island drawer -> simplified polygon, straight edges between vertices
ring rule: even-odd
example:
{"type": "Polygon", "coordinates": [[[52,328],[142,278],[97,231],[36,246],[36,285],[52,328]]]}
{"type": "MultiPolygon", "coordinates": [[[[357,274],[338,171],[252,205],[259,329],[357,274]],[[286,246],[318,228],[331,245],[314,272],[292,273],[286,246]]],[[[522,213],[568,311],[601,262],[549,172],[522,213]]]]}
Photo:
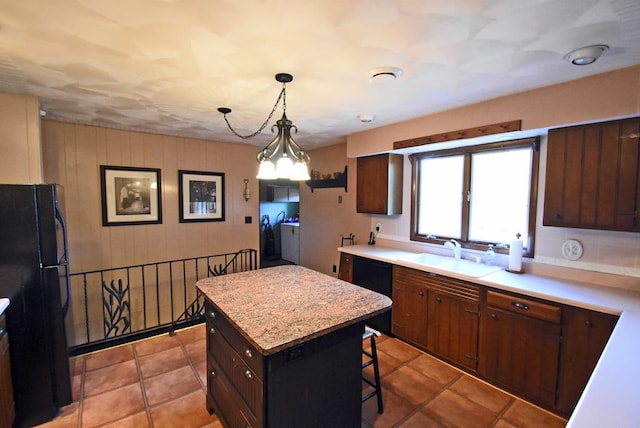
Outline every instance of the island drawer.
{"type": "Polygon", "coordinates": [[[219,331],[239,356],[251,369],[256,376],[263,380],[263,359],[261,353],[240,334],[228,321],[223,315],[208,302],[206,303],[206,315],[208,326],[208,332],[213,327],[215,331],[219,331]]]}
{"type": "Polygon", "coordinates": [[[257,416],[262,412],[263,388],[263,384],[261,380],[229,344],[223,334],[214,327],[209,329],[209,347],[208,351],[215,361],[221,370],[229,380],[253,414],[257,416]]]}
{"type": "Polygon", "coordinates": [[[236,427],[257,427],[262,426],[262,413],[255,417],[233,387],[213,358],[208,357],[208,378],[207,387],[209,396],[215,404],[217,414],[223,421],[225,426],[236,427]]]}
{"type": "Polygon", "coordinates": [[[520,296],[491,291],[487,291],[487,305],[534,318],[554,323],[559,324],[561,320],[561,307],[533,300],[524,298],[520,296]]]}

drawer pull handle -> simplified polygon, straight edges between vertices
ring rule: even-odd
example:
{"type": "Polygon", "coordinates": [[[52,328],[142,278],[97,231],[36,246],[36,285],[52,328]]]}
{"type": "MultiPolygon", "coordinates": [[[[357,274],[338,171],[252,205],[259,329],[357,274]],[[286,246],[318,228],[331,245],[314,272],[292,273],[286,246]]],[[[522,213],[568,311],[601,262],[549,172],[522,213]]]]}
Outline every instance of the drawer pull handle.
{"type": "Polygon", "coordinates": [[[524,310],[529,310],[529,306],[524,303],[516,301],[515,301],[510,304],[515,307],[524,310]]]}
{"type": "Polygon", "coordinates": [[[216,315],[214,311],[210,311],[209,316],[210,314],[210,318],[216,318],[216,315]]]}
{"type": "Polygon", "coordinates": [[[248,358],[252,358],[252,351],[250,349],[246,349],[244,353],[244,355],[248,358]]]}
{"type": "Polygon", "coordinates": [[[247,379],[252,379],[252,374],[250,370],[245,370],[244,374],[247,379]]]}
{"type": "Polygon", "coordinates": [[[214,327],[211,327],[209,331],[210,333],[211,334],[215,334],[216,332],[214,327]]]}

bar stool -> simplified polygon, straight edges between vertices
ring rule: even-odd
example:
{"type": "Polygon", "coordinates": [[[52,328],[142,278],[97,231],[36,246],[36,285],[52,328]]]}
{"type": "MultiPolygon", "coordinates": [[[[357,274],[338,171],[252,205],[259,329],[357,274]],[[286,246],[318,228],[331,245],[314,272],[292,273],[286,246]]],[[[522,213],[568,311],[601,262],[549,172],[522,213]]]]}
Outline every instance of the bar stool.
{"type": "Polygon", "coordinates": [[[374,375],[374,380],[373,382],[366,378],[363,373],[362,380],[373,387],[373,391],[367,394],[362,397],[362,402],[366,401],[374,396],[377,396],[378,413],[383,414],[383,406],[381,386],[377,354],[375,336],[379,337],[381,333],[374,329],[365,325],[365,329],[362,337],[364,341],[369,339],[370,341],[371,352],[366,351],[363,346],[362,353],[369,359],[363,359],[362,369],[364,370],[367,366],[373,365],[374,375]]]}

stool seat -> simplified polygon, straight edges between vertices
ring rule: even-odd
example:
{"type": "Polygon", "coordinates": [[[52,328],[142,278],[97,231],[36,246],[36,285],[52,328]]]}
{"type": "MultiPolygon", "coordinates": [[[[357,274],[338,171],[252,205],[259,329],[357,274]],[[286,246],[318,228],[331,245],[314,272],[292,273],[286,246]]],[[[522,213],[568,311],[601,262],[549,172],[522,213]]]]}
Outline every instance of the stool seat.
{"type": "Polygon", "coordinates": [[[372,381],[365,377],[363,372],[362,380],[373,387],[373,391],[363,396],[361,401],[363,402],[375,396],[377,397],[378,411],[379,415],[383,413],[383,406],[381,386],[376,345],[375,338],[381,336],[380,332],[366,325],[362,337],[364,341],[369,339],[370,341],[371,352],[366,351],[363,346],[362,352],[368,359],[363,362],[362,369],[372,365],[374,370],[374,380],[372,381]]]}

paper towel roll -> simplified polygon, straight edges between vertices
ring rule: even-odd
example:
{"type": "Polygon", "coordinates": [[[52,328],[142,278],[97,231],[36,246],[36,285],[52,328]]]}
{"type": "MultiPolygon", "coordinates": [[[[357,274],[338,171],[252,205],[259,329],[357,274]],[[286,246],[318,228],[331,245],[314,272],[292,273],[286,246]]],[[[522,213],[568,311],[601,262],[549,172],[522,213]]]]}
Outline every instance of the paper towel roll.
{"type": "Polygon", "coordinates": [[[522,255],[523,243],[520,239],[511,241],[509,253],[508,270],[516,272],[520,272],[522,269],[522,255]]]}

